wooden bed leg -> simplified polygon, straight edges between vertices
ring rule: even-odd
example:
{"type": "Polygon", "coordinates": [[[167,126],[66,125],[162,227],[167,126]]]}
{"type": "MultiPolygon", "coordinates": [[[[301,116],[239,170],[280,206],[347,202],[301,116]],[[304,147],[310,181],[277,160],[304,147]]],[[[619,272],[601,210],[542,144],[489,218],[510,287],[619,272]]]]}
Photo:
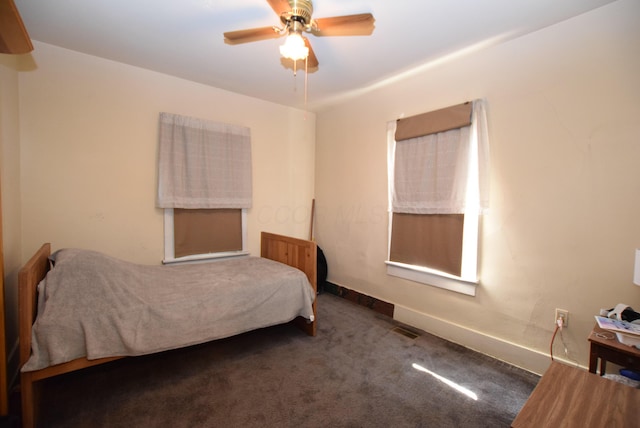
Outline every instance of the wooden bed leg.
{"type": "Polygon", "coordinates": [[[36,410],[37,392],[32,377],[30,373],[21,373],[21,390],[22,422],[22,428],[34,428],[36,421],[36,410]]]}
{"type": "Polygon", "coordinates": [[[302,317],[297,317],[294,321],[295,325],[303,331],[310,336],[316,336],[317,330],[316,307],[316,303],[314,300],[313,306],[314,318],[314,322],[308,322],[308,320],[302,317]]]}
{"type": "Polygon", "coordinates": [[[301,317],[299,317],[294,320],[294,324],[300,329],[308,335],[311,336],[315,336],[316,334],[316,325],[315,321],[313,322],[309,322],[305,319],[301,317]]]}
{"type": "Polygon", "coordinates": [[[295,323],[298,328],[306,333],[310,336],[315,336],[316,334],[316,323],[315,321],[311,322],[309,322],[305,319],[301,317],[297,317],[299,318],[296,318],[295,323]]]}

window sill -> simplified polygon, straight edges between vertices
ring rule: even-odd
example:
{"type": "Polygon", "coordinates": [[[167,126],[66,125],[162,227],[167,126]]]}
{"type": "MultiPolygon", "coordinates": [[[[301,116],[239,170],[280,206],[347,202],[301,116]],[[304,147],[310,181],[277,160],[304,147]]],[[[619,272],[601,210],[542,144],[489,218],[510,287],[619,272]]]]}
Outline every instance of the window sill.
{"type": "Polygon", "coordinates": [[[416,266],[390,261],[386,261],[388,275],[399,277],[405,279],[448,290],[475,297],[478,280],[473,281],[465,280],[461,278],[441,272],[416,266]]]}
{"type": "Polygon", "coordinates": [[[230,252],[212,253],[204,254],[200,254],[181,257],[177,258],[173,258],[163,259],[161,263],[165,264],[195,263],[202,262],[215,261],[217,260],[231,258],[248,256],[250,252],[244,251],[234,251],[230,252]]]}

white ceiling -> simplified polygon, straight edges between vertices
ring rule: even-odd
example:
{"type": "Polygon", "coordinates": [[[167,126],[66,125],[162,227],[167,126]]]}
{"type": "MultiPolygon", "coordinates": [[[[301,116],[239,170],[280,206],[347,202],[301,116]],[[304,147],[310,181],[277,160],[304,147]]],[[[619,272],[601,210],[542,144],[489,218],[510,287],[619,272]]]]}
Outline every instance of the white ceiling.
{"type": "MultiPolygon", "coordinates": [[[[281,104],[304,108],[304,72],[299,72],[297,78],[280,60],[278,47],[283,39],[273,39],[238,45],[224,44],[222,32],[281,24],[279,19],[265,0],[59,0],[52,1],[14,0],[32,39],[38,41],[156,71],[281,104]]],[[[553,24],[609,3],[613,0],[315,0],[313,18],[320,18],[368,12],[375,16],[375,30],[371,36],[321,37],[308,35],[320,64],[316,71],[308,75],[308,109],[320,108],[355,91],[380,84],[414,68],[459,53],[506,41],[553,24]]]]}

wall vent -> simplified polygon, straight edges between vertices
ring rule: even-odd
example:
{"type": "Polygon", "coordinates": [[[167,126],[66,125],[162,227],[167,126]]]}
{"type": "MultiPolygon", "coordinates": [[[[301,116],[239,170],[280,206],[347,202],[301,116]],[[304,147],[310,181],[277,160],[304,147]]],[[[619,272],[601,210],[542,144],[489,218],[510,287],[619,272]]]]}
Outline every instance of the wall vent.
{"type": "Polygon", "coordinates": [[[420,336],[419,334],[402,327],[395,327],[391,330],[396,333],[400,334],[411,339],[415,339],[420,336]]]}

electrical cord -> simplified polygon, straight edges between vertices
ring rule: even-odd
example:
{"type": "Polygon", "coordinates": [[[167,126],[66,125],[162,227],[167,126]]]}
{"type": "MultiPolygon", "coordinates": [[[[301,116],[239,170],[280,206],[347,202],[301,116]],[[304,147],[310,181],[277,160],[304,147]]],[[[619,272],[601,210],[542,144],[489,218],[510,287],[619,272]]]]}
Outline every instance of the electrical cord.
{"type": "Polygon", "coordinates": [[[564,338],[563,331],[562,327],[560,330],[560,337],[562,345],[563,345],[564,355],[567,360],[573,362],[576,367],[579,367],[579,362],[575,359],[570,356],[568,348],[564,338]]]}
{"type": "Polygon", "coordinates": [[[553,351],[553,347],[556,336],[558,332],[560,332],[560,336],[564,351],[565,356],[568,361],[572,361],[578,367],[579,363],[575,360],[569,356],[569,353],[565,342],[562,333],[563,327],[562,329],[563,322],[562,318],[561,319],[556,320],[556,326],[553,333],[550,344],[550,357],[553,362],[554,360],[553,351]]]}
{"type": "Polygon", "coordinates": [[[598,332],[594,333],[595,336],[602,339],[611,340],[615,338],[616,337],[615,334],[611,333],[607,333],[598,332]]]}
{"type": "Polygon", "coordinates": [[[556,323],[556,326],[553,334],[551,339],[550,346],[550,355],[551,361],[554,361],[553,352],[553,345],[557,332],[561,329],[561,325],[562,321],[560,320],[559,319],[556,323]]]}

